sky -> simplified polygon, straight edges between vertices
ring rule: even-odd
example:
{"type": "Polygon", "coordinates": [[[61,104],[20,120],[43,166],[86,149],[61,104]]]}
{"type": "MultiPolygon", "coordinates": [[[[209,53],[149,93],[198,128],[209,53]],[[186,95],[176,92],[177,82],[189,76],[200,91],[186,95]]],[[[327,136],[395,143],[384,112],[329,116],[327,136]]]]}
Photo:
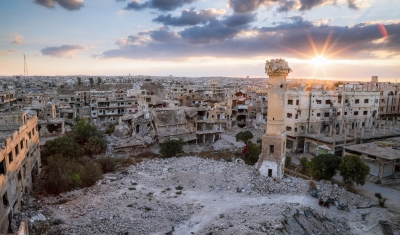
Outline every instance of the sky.
{"type": "Polygon", "coordinates": [[[199,77],[204,76],[249,77],[265,77],[264,66],[266,60],[280,58],[286,59],[293,71],[288,77],[297,78],[347,80],[370,80],[371,76],[379,76],[380,81],[400,82],[400,0],[134,0],[2,0],[0,4],[0,76],[20,75],[24,73],[24,53],[26,57],[29,75],[107,75],[111,76],[136,75],[176,76],[199,77]]]}

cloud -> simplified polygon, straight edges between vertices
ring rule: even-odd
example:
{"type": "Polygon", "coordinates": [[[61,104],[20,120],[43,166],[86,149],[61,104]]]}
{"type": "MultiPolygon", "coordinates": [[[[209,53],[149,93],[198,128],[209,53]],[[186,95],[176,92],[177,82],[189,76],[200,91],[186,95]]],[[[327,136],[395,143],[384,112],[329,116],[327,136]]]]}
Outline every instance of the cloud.
{"type": "Polygon", "coordinates": [[[293,0],[291,1],[285,1],[284,3],[280,4],[280,5],[277,10],[277,12],[288,12],[294,9],[298,6],[298,2],[293,0]]]}
{"type": "Polygon", "coordinates": [[[148,8],[156,9],[160,11],[171,11],[183,6],[183,5],[192,3],[198,0],[150,0],[143,3],[141,3],[136,0],[132,1],[132,2],[128,3],[126,7],[124,8],[127,10],[132,10],[139,11],[148,8]]]}
{"type": "Polygon", "coordinates": [[[323,23],[306,21],[298,16],[292,16],[287,18],[289,22],[278,22],[273,26],[258,28],[251,28],[247,25],[235,27],[228,27],[223,20],[212,22],[203,26],[190,27],[176,33],[164,28],[163,34],[170,35],[167,40],[162,40],[148,32],[144,33],[150,39],[143,44],[131,44],[120,46],[119,48],[103,52],[102,58],[111,58],[120,57],[138,59],[162,60],[181,59],[192,57],[240,58],[247,57],[267,56],[294,57],[308,59],[322,53],[332,59],[351,59],[386,58],[400,56],[400,22],[384,25],[389,35],[386,39],[381,33],[378,24],[369,22],[351,26],[330,26],[323,23]],[[330,39],[325,47],[328,37],[330,39]],[[317,51],[313,49],[314,45],[317,51]]]}
{"type": "Polygon", "coordinates": [[[13,35],[13,39],[12,44],[21,44],[25,43],[23,41],[23,37],[20,35],[13,35]]]}
{"type": "Polygon", "coordinates": [[[356,0],[347,0],[348,6],[349,8],[354,10],[358,10],[359,8],[356,4],[356,2],[355,4],[356,0]]]}
{"type": "Polygon", "coordinates": [[[87,47],[80,45],[61,45],[63,46],[55,47],[47,47],[41,50],[42,54],[42,55],[53,56],[51,57],[56,57],[73,58],[75,53],[81,50],[85,50],[88,48],[87,47]]]}
{"type": "Polygon", "coordinates": [[[166,15],[161,15],[156,18],[153,19],[154,22],[163,23],[164,25],[181,27],[184,26],[192,26],[200,24],[205,24],[209,22],[211,20],[216,19],[216,17],[220,15],[225,14],[225,10],[218,10],[211,8],[212,9],[207,9],[199,11],[199,12],[194,9],[189,9],[191,10],[186,9],[182,11],[181,10],[181,15],[178,17],[174,17],[170,14],[166,15]]]}
{"type": "Polygon", "coordinates": [[[225,24],[230,27],[236,27],[246,25],[255,21],[256,19],[256,13],[252,14],[234,14],[226,18],[223,22],[225,24]]]}
{"type": "Polygon", "coordinates": [[[83,6],[83,0],[35,0],[35,4],[36,3],[45,7],[49,8],[53,8],[55,7],[55,3],[57,3],[64,8],[68,10],[80,10],[83,6]]]}
{"type": "MultiPolygon", "coordinates": [[[[278,5],[277,12],[288,12],[294,10],[303,11],[307,11],[312,9],[312,8],[329,4],[336,5],[338,0],[229,0],[229,6],[237,13],[247,13],[256,11],[259,7],[267,6],[278,5]]],[[[355,4],[356,0],[347,0],[347,4],[350,9],[357,10],[358,6],[355,4]]]]}
{"type": "Polygon", "coordinates": [[[9,55],[20,51],[16,50],[2,50],[4,51],[0,51],[0,55],[9,55]]]}

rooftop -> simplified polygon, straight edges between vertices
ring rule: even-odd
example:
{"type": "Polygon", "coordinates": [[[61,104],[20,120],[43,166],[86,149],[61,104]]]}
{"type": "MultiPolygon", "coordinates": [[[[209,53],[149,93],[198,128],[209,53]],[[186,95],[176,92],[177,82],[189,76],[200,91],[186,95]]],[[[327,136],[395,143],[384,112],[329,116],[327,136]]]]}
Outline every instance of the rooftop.
{"type": "Polygon", "coordinates": [[[370,156],[381,158],[388,160],[393,160],[400,159],[400,137],[395,137],[397,138],[391,138],[384,141],[376,141],[376,142],[347,146],[343,147],[347,150],[355,151],[370,156]]]}

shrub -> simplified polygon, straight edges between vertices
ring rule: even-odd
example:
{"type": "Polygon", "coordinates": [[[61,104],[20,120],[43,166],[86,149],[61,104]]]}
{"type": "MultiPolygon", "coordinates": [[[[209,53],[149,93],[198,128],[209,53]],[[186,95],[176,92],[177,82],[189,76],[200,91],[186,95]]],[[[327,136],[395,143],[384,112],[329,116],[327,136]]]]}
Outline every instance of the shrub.
{"type": "Polygon", "coordinates": [[[182,149],[184,143],[182,139],[178,139],[180,140],[168,140],[163,143],[160,144],[160,152],[162,155],[162,156],[167,158],[172,157],[178,154],[179,153],[183,152],[182,149]]]}
{"type": "Polygon", "coordinates": [[[248,141],[254,137],[252,133],[249,131],[243,131],[245,132],[241,132],[237,133],[235,137],[236,137],[236,141],[238,142],[240,141],[246,144],[248,143],[248,141]]]}
{"type": "Polygon", "coordinates": [[[365,164],[358,155],[346,155],[342,157],[341,162],[339,167],[340,173],[340,174],[343,178],[344,182],[349,185],[353,185],[354,182],[358,185],[364,185],[365,183],[366,178],[369,173],[370,169],[370,167],[365,164]]]}
{"type": "Polygon", "coordinates": [[[177,190],[182,190],[184,188],[182,186],[178,186],[174,188],[177,190]]]}
{"type": "Polygon", "coordinates": [[[318,188],[317,187],[314,181],[310,181],[309,186],[310,184],[310,187],[314,188],[318,188]]]}
{"type": "Polygon", "coordinates": [[[106,156],[101,156],[96,160],[100,165],[103,172],[106,173],[115,171],[117,164],[117,162],[115,158],[114,157],[106,156]]]}
{"type": "Polygon", "coordinates": [[[47,166],[46,170],[47,174],[47,178],[44,183],[44,187],[48,193],[58,194],[67,191],[77,188],[83,187],[87,187],[93,185],[96,181],[100,179],[102,175],[101,169],[99,165],[91,163],[88,159],[84,158],[81,159],[65,158],[59,155],[54,157],[49,157],[47,161],[47,166]]]}
{"type": "Polygon", "coordinates": [[[310,162],[307,157],[302,157],[301,159],[300,157],[301,171],[303,174],[307,174],[309,173],[310,163],[310,162]]]}
{"type": "Polygon", "coordinates": [[[102,150],[106,148],[106,143],[104,139],[105,138],[100,138],[97,136],[93,136],[95,137],[90,137],[86,143],[85,142],[84,148],[87,154],[91,156],[94,154],[99,154],[102,150]]]}
{"type": "Polygon", "coordinates": [[[380,193],[375,193],[375,197],[379,198],[378,199],[379,205],[382,207],[384,207],[385,202],[387,199],[388,198],[384,198],[380,193]]]}
{"type": "Polygon", "coordinates": [[[336,173],[338,171],[341,160],[338,156],[331,154],[321,154],[311,159],[310,168],[310,172],[313,177],[314,178],[318,180],[324,179],[325,180],[330,180],[336,173]]]}
{"type": "Polygon", "coordinates": [[[62,136],[64,137],[58,137],[52,140],[47,141],[45,144],[41,154],[41,160],[45,163],[47,162],[47,158],[51,156],[56,156],[66,158],[77,158],[82,156],[83,152],[81,146],[76,143],[71,137],[67,136],[62,136]]]}
{"type": "Polygon", "coordinates": [[[253,165],[256,164],[259,158],[259,156],[261,153],[260,147],[257,145],[249,144],[246,152],[245,153],[244,162],[249,165],[253,165]]]}
{"type": "MultiPolygon", "coordinates": [[[[104,139],[101,132],[97,129],[97,128],[89,119],[81,118],[71,127],[71,133],[74,139],[78,144],[83,145],[89,141],[89,138],[93,137],[97,137],[99,139],[104,139]]],[[[102,145],[103,148],[106,145],[102,145]]],[[[104,140],[104,144],[106,143],[104,140]]]]}

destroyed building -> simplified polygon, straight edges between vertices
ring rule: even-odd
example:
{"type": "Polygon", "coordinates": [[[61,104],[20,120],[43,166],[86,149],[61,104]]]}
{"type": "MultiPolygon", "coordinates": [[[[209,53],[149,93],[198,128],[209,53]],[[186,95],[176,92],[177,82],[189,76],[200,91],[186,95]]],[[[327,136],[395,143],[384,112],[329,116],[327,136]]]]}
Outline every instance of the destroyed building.
{"type": "Polygon", "coordinates": [[[346,146],[344,147],[345,151],[345,154],[351,154],[360,156],[364,163],[370,167],[370,171],[369,174],[378,178],[381,179],[385,177],[389,177],[396,178],[400,179],[400,137],[396,137],[394,138],[390,138],[379,141],[371,142],[362,144],[346,146]]]}
{"type": "Polygon", "coordinates": [[[9,113],[0,114],[0,160],[0,194],[2,198],[0,208],[0,233],[7,233],[9,225],[14,213],[18,212],[21,208],[21,199],[22,195],[28,193],[32,190],[33,184],[38,178],[40,171],[41,164],[40,157],[39,134],[37,127],[38,117],[28,115],[24,112],[11,112],[9,113]]]}

